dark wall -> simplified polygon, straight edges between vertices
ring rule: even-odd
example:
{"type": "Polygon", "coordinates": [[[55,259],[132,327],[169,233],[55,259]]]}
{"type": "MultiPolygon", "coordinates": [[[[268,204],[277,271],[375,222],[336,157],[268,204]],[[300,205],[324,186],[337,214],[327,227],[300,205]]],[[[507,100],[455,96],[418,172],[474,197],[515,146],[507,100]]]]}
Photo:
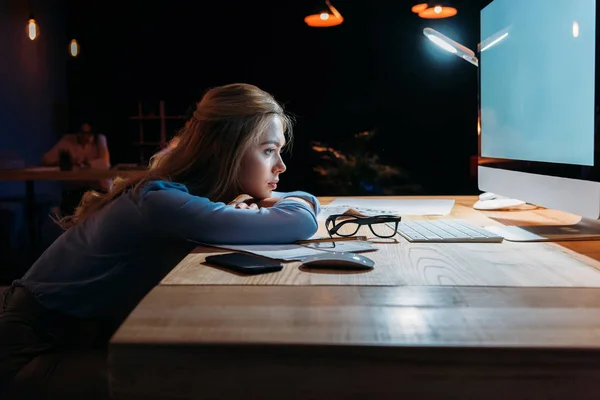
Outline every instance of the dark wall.
{"type": "MultiPolygon", "coordinates": [[[[2,59],[0,65],[0,163],[6,163],[9,157],[20,157],[26,166],[36,165],[45,151],[52,146],[63,131],[66,118],[66,63],[68,59],[68,45],[64,32],[64,15],[63,2],[59,0],[48,1],[40,0],[1,0],[0,5],[0,52],[2,59]],[[32,42],[26,35],[26,25],[31,12],[40,26],[40,36],[32,42]]],[[[24,182],[0,182],[0,224],[2,228],[2,243],[7,244],[4,235],[9,235],[13,246],[18,245],[13,242],[24,240],[23,219],[24,203],[18,200],[24,196],[24,182]],[[9,196],[13,201],[5,201],[9,196]]],[[[56,196],[57,190],[57,183],[37,183],[35,187],[38,200],[56,196]]],[[[7,254],[3,252],[1,259],[6,260],[7,254]]]]}
{"type": "Polygon", "coordinates": [[[297,118],[294,152],[281,186],[282,191],[298,187],[311,191],[310,140],[320,140],[335,145],[364,130],[378,129],[378,154],[410,172],[427,193],[459,193],[475,189],[469,179],[469,157],[477,153],[477,71],[474,66],[437,48],[422,35],[423,28],[430,25],[471,48],[476,48],[479,34],[479,10],[483,0],[454,0],[460,14],[447,20],[422,20],[410,11],[411,2],[375,0],[332,1],[346,19],[341,26],[324,29],[308,28],[302,19],[323,1],[271,0],[236,2],[194,2],[179,0],[156,3],[145,1],[89,0],[85,2],[73,1],[69,7],[71,31],[81,40],[82,52],[70,72],[70,101],[80,115],[92,115],[108,138],[114,162],[136,162],[135,150],[130,144],[135,140],[136,128],[127,117],[135,114],[138,99],[156,108],[160,99],[166,100],[168,113],[180,114],[196,102],[207,87],[238,81],[253,83],[273,93],[297,118]]]}
{"type": "Polygon", "coordinates": [[[68,44],[64,32],[64,16],[61,1],[47,1],[5,0],[0,3],[0,46],[3,60],[0,64],[0,117],[1,124],[0,139],[0,148],[16,150],[29,165],[37,163],[45,150],[54,143],[64,126],[66,108],[66,62],[68,58],[68,44]],[[40,36],[32,42],[26,35],[26,26],[30,12],[34,13],[35,18],[40,27],[40,36]]]}

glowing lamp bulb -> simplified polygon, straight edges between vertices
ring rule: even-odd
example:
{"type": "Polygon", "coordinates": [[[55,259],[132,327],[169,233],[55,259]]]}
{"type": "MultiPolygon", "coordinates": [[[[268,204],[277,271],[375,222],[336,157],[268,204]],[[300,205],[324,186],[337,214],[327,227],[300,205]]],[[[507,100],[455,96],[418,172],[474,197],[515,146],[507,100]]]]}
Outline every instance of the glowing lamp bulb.
{"type": "Polygon", "coordinates": [[[451,53],[455,54],[457,53],[457,49],[455,47],[439,38],[440,37],[432,36],[427,37],[434,43],[443,49],[451,53]]]}
{"type": "Polygon", "coordinates": [[[69,52],[72,57],[77,57],[80,51],[80,47],[78,43],[75,39],[74,39],[70,41],[69,46],[69,52]]]}
{"type": "Polygon", "coordinates": [[[27,25],[27,34],[30,40],[35,40],[39,34],[39,29],[34,19],[30,18],[27,25]]]}

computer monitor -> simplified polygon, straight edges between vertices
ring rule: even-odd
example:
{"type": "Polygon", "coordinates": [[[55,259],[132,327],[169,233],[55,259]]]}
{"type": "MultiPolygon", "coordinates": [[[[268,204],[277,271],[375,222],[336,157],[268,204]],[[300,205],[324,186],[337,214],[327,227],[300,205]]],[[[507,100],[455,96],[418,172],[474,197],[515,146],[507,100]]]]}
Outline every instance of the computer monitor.
{"type": "Polygon", "coordinates": [[[595,0],[493,0],[481,12],[481,38],[479,60],[479,116],[480,128],[478,182],[480,190],[518,199],[541,206],[573,213],[584,217],[580,223],[567,230],[563,227],[546,227],[546,240],[575,239],[600,235],[600,170],[599,143],[597,135],[597,34],[598,8],[595,0]]]}

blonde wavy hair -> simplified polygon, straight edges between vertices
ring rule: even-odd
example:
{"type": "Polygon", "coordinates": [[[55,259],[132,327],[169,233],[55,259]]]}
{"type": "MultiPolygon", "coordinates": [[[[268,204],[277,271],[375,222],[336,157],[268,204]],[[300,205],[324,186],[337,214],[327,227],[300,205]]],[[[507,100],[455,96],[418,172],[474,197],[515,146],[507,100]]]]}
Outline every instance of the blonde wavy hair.
{"type": "Polygon", "coordinates": [[[69,229],[104,207],[130,188],[137,193],[140,187],[153,180],[168,180],[186,185],[191,194],[208,198],[214,201],[228,202],[243,192],[239,182],[241,158],[245,151],[258,140],[262,132],[266,131],[274,115],[281,120],[286,137],[287,143],[291,143],[293,119],[274,98],[272,95],[250,84],[236,83],[210,89],[206,92],[197,106],[190,121],[178,133],[168,147],[152,158],[149,168],[134,178],[123,179],[117,178],[107,193],[87,191],[72,215],[54,219],[64,229],[69,229]]]}

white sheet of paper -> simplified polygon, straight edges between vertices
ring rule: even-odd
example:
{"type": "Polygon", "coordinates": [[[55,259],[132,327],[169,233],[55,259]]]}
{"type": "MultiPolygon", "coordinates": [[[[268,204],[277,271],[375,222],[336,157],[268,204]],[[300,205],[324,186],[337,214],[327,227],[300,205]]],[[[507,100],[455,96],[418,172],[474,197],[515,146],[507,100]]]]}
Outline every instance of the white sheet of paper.
{"type": "Polygon", "coordinates": [[[321,253],[325,251],[346,252],[361,252],[374,250],[372,243],[365,241],[356,241],[331,242],[323,242],[300,245],[296,244],[276,245],[220,245],[210,244],[209,246],[251,253],[262,256],[280,260],[301,260],[309,256],[321,253]]]}
{"type": "Polygon", "coordinates": [[[342,214],[346,211],[351,208],[360,212],[366,215],[380,215],[385,214],[405,216],[406,215],[424,216],[437,215],[448,215],[451,211],[455,202],[453,199],[410,199],[402,200],[370,199],[346,198],[342,199],[336,199],[327,205],[322,207],[321,211],[318,216],[318,221],[325,221],[328,216],[334,214],[342,214]]]}

